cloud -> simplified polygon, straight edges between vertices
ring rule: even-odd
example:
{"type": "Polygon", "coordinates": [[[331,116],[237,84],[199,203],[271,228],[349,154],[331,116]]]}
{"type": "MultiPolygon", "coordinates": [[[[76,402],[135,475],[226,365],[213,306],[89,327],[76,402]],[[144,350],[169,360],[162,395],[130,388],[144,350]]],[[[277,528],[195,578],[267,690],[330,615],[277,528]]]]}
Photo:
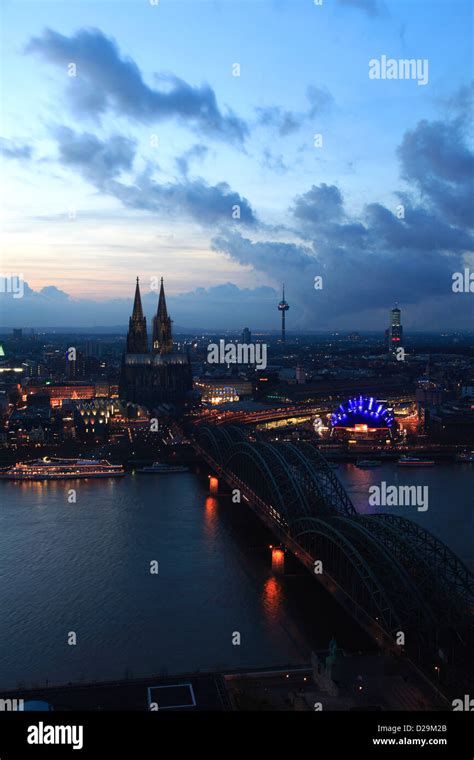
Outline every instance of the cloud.
{"type": "Polygon", "coordinates": [[[152,176],[153,169],[150,165],[140,174],[134,176],[132,185],[117,180],[122,171],[130,171],[133,167],[135,143],[117,134],[104,141],[88,133],[76,133],[71,128],[61,127],[54,130],[58,145],[60,161],[65,166],[74,170],[104,194],[115,197],[126,207],[145,210],[159,215],[176,216],[183,215],[204,225],[227,224],[231,225],[236,223],[252,226],[257,225],[257,218],[248,200],[230,188],[226,181],[211,186],[202,179],[188,180],[186,176],[179,182],[158,183],[152,176]]]}
{"type": "Polygon", "coordinates": [[[203,225],[226,224],[242,224],[253,226],[257,225],[257,218],[248,200],[232,190],[225,181],[214,185],[209,185],[201,179],[163,184],[157,183],[145,173],[135,179],[134,185],[127,185],[114,181],[109,182],[103,190],[120,200],[125,206],[173,216],[183,214],[203,225]],[[238,219],[233,215],[238,211],[240,215],[238,219]]]}
{"type": "Polygon", "coordinates": [[[264,149],[262,156],[262,165],[266,168],[276,173],[285,173],[288,171],[288,167],[284,162],[282,154],[274,154],[268,149],[264,149]]]}
{"type": "Polygon", "coordinates": [[[350,6],[367,14],[368,16],[373,17],[380,16],[383,11],[381,3],[377,0],[336,0],[341,5],[350,6]]]}
{"type": "Polygon", "coordinates": [[[26,52],[39,55],[49,62],[59,67],[66,73],[69,63],[75,63],[76,75],[69,78],[68,97],[75,112],[80,115],[99,117],[108,111],[148,124],[154,124],[167,119],[177,119],[183,123],[194,126],[207,135],[233,142],[242,143],[249,132],[246,124],[229,109],[224,114],[219,107],[213,90],[207,83],[196,88],[174,75],[160,74],[157,78],[162,86],[158,89],[147,85],[139,68],[133,59],[122,56],[116,42],[102,33],[99,29],[81,29],[69,38],[49,28],[40,35],[31,39],[26,48],[26,52]]]}
{"type": "Polygon", "coordinates": [[[32,150],[31,146],[24,144],[20,144],[5,138],[0,138],[0,155],[3,155],[5,158],[23,160],[30,159],[32,156],[32,150]]]}
{"type": "Polygon", "coordinates": [[[60,162],[65,166],[76,170],[87,180],[99,188],[105,187],[107,181],[118,176],[124,171],[132,170],[135,153],[135,142],[120,135],[113,135],[105,141],[99,140],[95,135],[85,132],[80,134],[67,127],[57,127],[54,132],[58,145],[60,162]]]}
{"type": "Polygon", "coordinates": [[[398,154],[401,161],[402,175],[406,180],[414,182],[425,200],[441,218],[451,223],[470,228],[474,227],[473,201],[474,195],[474,154],[465,143],[463,121],[459,119],[448,122],[437,121],[431,122],[424,120],[419,122],[415,129],[407,131],[398,150],[398,154]]]}
{"type": "Polygon", "coordinates": [[[323,182],[319,187],[314,185],[305,194],[296,197],[293,208],[293,213],[296,219],[312,226],[318,226],[329,221],[340,220],[344,215],[342,195],[339,189],[334,185],[330,186],[323,182]]]}
{"type": "MultiPolygon", "coordinates": [[[[126,298],[115,298],[98,301],[82,298],[73,298],[53,285],[44,286],[40,291],[35,291],[24,282],[24,298],[15,300],[12,294],[4,295],[0,302],[2,314],[2,327],[9,328],[21,326],[26,327],[64,329],[77,327],[90,328],[98,326],[125,332],[133,304],[134,282],[132,277],[130,283],[130,296],[126,298]]],[[[167,305],[176,327],[192,331],[199,328],[222,330],[227,329],[240,329],[250,324],[253,328],[273,326],[278,327],[276,305],[278,299],[276,291],[270,287],[241,288],[229,282],[208,288],[199,288],[173,297],[167,288],[167,305]]],[[[149,326],[156,311],[158,295],[156,291],[146,292],[142,284],[142,302],[149,326]]]]}
{"type": "Polygon", "coordinates": [[[182,155],[175,159],[176,164],[179,171],[184,177],[187,177],[189,171],[190,163],[195,160],[203,160],[210,150],[204,145],[200,144],[196,144],[186,151],[182,155]]]}
{"type": "Polygon", "coordinates": [[[311,247],[280,241],[254,241],[245,237],[237,230],[229,233],[219,235],[214,237],[211,244],[212,250],[226,253],[233,259],[244,265],[251,265],[254,269],[267,273],[272,273],[272,277],[278,277],[280,273],[291,271],[303,277],[305,271],[316,263],[316,257],[311,247]]]}
{"type": "Polygon", "coordinates": [[[69,295],[65,291],[58,289],[56,286],[50,285],[49,286],[45,286],[39,291],[40,295],[44,296],[49,299],[57,301],[65,301],[69,300],[69,295]]]}
{"type": "MultiPolygon", "coordinates": [[[[434,303],[443,304],[449,312],[448,320],[457,319],[459,324],[469,325],[468,303],[454,297],[451,288],[453,272],[462,270],[465,252],[474,250],[474,241],[468,231],[452,225],[428,208],[405,201],[404,218],[400,218],[391,210],[379,203],[368,204],[362,218],[353,217],[345,210],[342,193],[337,186],[322,183],[296,198],[290,210],[300,242],[289,243],[274,240],[254,241],[236,231],[216,236],[212,243],[213,249],[223,252],[239,263],[266,274],[274,284],[285,281],[289,298],[297,299],[299,310],[298,327],[318,324],[320,328],[349,323],[363,314],[366,321],[377,310],[387,309],[395,300],[404,305],[424,304],[428,315],[434,303]],[[313,279],[317,276],[323,276],[323,289],[315,291],[313,279]]],[[[439,319],[446,319],[439,310],[439,319]]],[[[362,322],[360,328],[371,326],[362,322]]]]}
{"type": "Polygon", "coordinates": [[[256,107],[258,123],[263,126],[272,128],[276,130],[280,136],[286,136],[298,130],[301,126],[301,122],[296,114],[279,106],[270,106],[266,107],[256,107]]]}
{"type": "Polygon", "coordinates": [[[299,112],[295,112],[275,105],[256,108],[257,118],[258,124],[275,130],[282,138],[296,132],[306,123],[310,121],[319,115],[327,112],[331,109],[334,103],[333,97],[329,91],[325,89],[311,85],[307,87],[306,96],[310,106],[305,111],[299,112]]]}

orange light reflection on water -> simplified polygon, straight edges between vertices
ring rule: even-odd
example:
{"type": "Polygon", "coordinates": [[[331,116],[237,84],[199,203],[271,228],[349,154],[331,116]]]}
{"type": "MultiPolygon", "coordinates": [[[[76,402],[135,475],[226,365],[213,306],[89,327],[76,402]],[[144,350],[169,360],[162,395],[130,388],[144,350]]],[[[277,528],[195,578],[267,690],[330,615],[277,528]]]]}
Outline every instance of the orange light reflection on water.
{"type": "Polygon", "coordinates": [[[218,504],[217,499],[211,496],[207,496],[205,503],[205,529],[206,535],[210,538],[214,537],[217,525],[217,508],[218,504]]]}
{"type": "Polygon", "coordinates": [[[263,606],[266,616],[273,622],[279,618],[282,601],[282,587],[279,581],[276,577],[272,576],[267,579],[264,585],[262,597],[263,597],[263,606]]]}

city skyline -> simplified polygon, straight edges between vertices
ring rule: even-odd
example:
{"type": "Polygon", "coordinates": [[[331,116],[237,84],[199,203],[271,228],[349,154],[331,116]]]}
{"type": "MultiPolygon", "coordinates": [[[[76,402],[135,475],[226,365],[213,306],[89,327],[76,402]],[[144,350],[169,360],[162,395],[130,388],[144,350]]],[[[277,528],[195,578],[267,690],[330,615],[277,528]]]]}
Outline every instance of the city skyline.
{"type": "Polygon", "coordinates": [[[474,161],[469,134],[471,45],[463,32],[473,21],[468,2],[456,2],[457,13],[448,15],[437,3],[398,4],[337,1],[323,4],[261,2],[242,14],[243,4],[216,3],[168,4],[125,3],[110,13],[110,3],[32,4],[28,15],[20,12],[27,4],[3,7],[10,34],[3,54],[10,76],[3,82],[5,114],[1,147],[8,191],[5,198],[4,273],[24,276],[24,298],[2,294],[4,326],[111,326],[125,324],[131,303],[129,284],[140,270],[145,311],[151,315],[154,293],[146,284],[165,273],[169,303],[178,324],[239,329],[249,321],[257,329],[275,328],[275,303],[284,281],[292,301],[289,330],[376,329],[396,301],[405,312],[408,330],[469,329],[473,319],[470,292],[453,293],[452,276],[473,265],[471,178],[474,161]],[[369,61],[387,56],[429,61],[427,82],[369,78],[369,61]],[[198,20],[203,33],[199,40],[191,32],[198,20]],[[284,42],[297,34],[298,50],[284,42]],[[315,276],[324,278],[319,291],[313,285],[315,276]]]}

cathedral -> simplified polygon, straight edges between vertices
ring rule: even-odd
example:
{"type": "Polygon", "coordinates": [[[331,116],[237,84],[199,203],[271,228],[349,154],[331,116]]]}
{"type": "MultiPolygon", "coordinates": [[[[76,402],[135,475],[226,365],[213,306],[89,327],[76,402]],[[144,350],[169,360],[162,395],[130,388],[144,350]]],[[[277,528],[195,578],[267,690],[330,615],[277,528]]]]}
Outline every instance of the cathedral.
{"type": "Polygon", "coordinates": [[[145,405],[150,409],[162,403],[178,403],[183,401],[192,387],[192,374],[189,356],[175,351],[173,347],[172,330],[172,321],[168,315],[162,277],[157,312],[153,319],[151,350],[148,345],[146,318],[143,313],[138,276],[137,279],[133,310],[130,318],[126,344],[126,350],[123,356],[119,389],[120,397],[127,401],[145,405]]]}

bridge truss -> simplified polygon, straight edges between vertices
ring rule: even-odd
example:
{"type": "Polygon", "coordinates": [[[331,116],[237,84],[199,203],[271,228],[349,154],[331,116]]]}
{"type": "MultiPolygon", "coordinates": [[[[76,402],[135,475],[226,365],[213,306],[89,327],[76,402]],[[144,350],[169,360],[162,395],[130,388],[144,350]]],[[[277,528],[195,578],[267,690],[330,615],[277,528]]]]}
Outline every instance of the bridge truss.
{"type": "Polygon", "coordinates": [[[359,514],[331,467],[312,444],[270,443],[249,439],[248,431],[237,426],[202,426],[197,430],[196,445],[209,464],[233,487],[239,487],[249,504],[288,547],[312,572],[316,561],[322,561],[323,573],[314,575],[380,643],[397,652],[397,633],[405,633],[405,651],[433,677],[436,662],[441,664],[442,680],[447,688],[472,688],[474,665],[474,577],[456,555],[437,538],[410,520],[390,514],[359,514]]]}

